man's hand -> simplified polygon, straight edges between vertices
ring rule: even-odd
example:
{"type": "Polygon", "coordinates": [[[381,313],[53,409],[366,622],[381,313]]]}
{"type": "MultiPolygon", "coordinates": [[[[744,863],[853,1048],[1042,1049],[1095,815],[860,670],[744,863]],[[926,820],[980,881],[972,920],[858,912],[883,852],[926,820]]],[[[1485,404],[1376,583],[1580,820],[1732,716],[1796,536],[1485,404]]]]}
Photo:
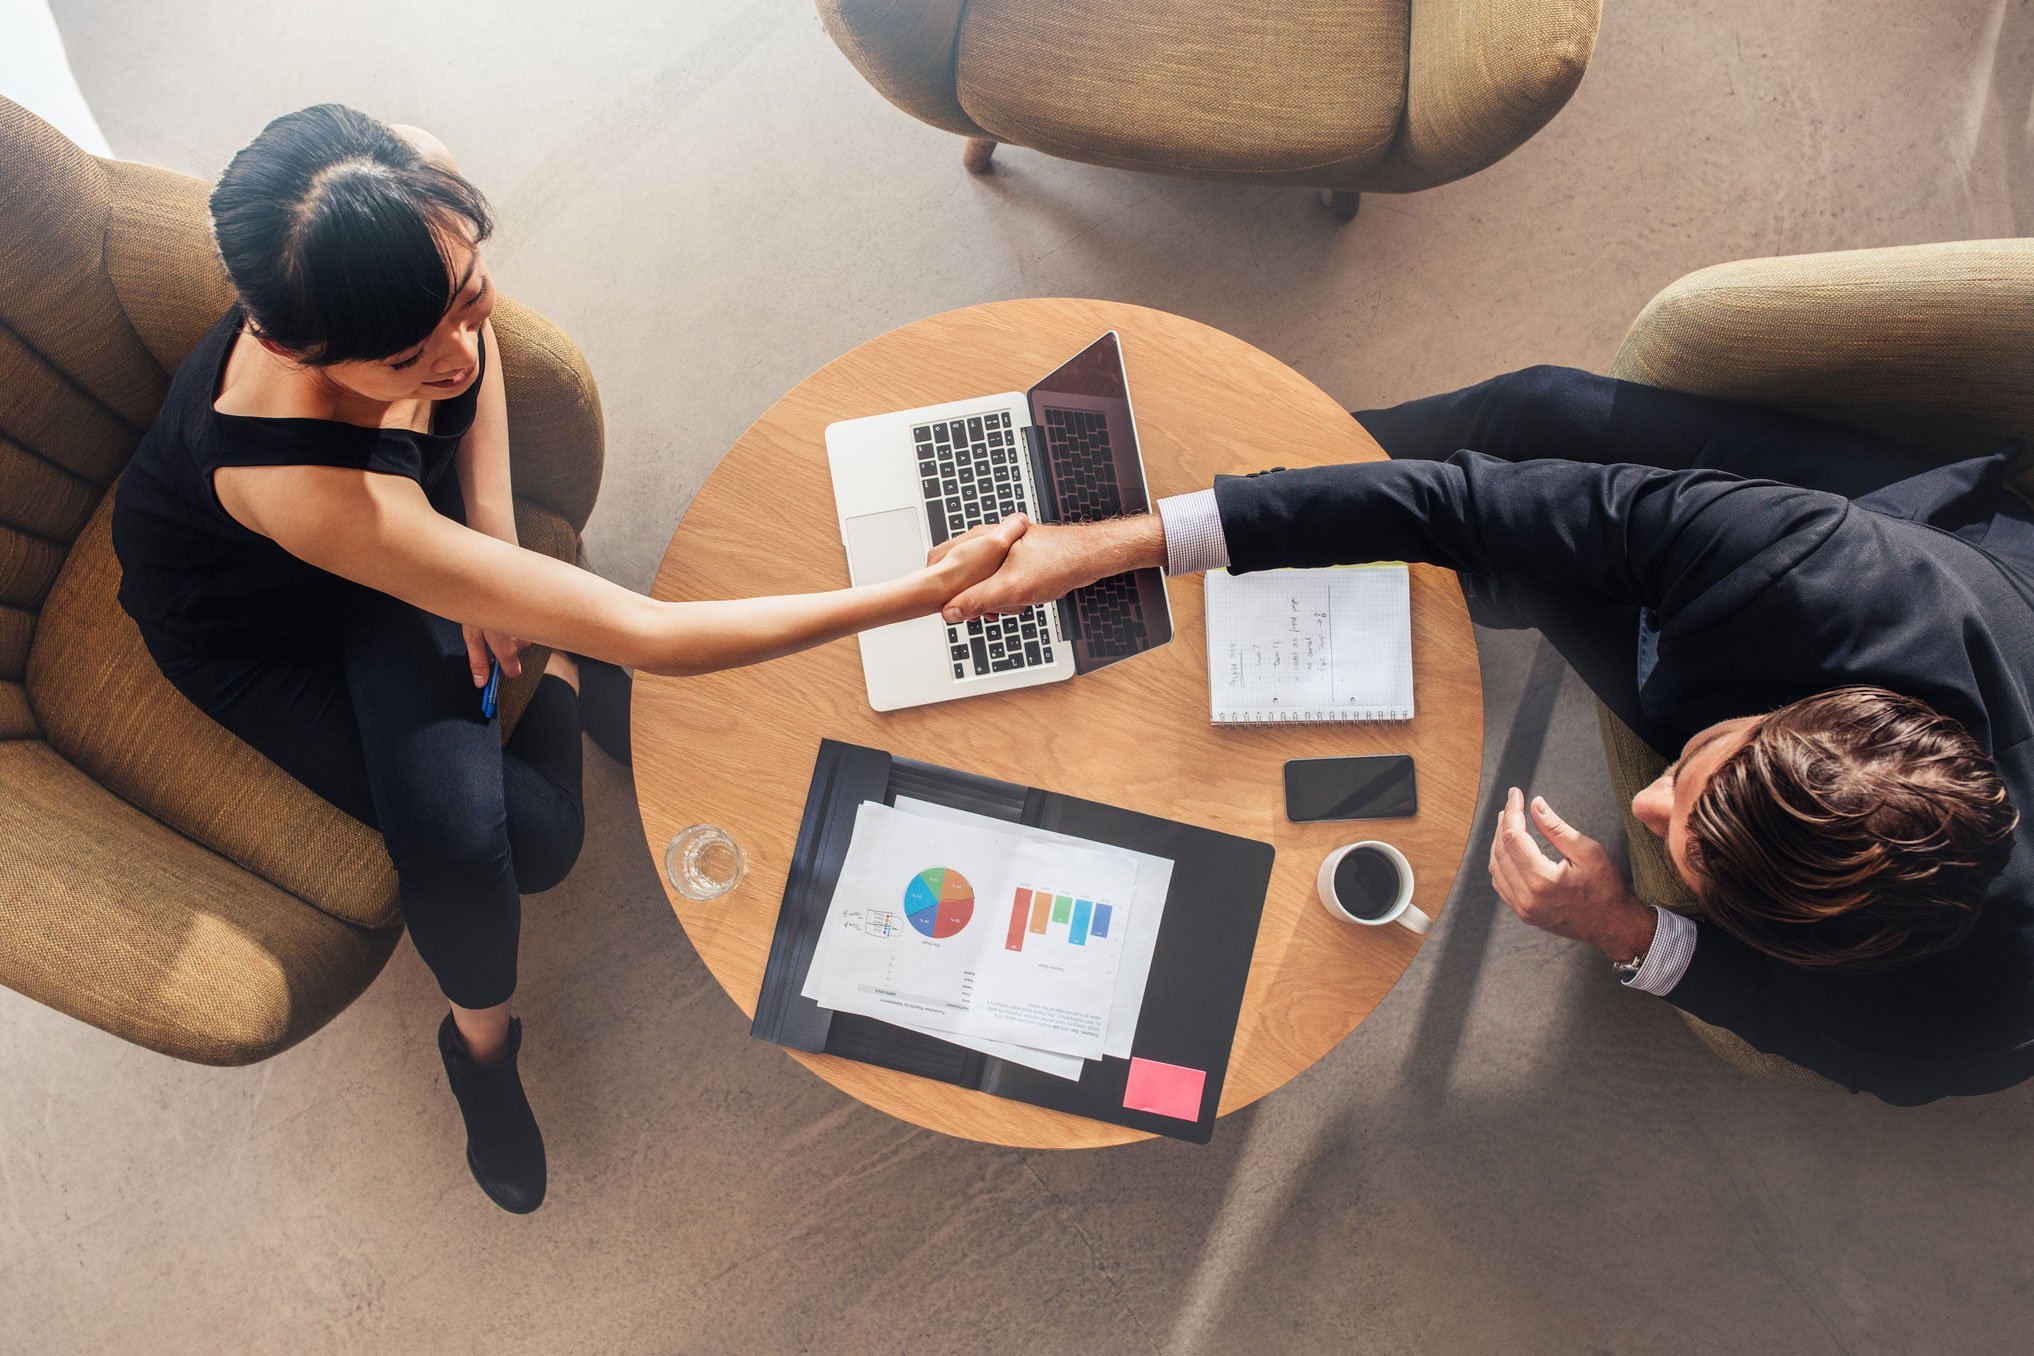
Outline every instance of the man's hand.
{"type": "MultiPolygon", "coordinates": [[[[955,623],[985,615],[1017,611],[1028,605],[1056,600],[1074,589],[1123,571],[1165,564],[1164,530],[1156,514],[1074,525],[1031,525],[1009,549],[1008,555],[995,575],[956,594],[944,609],[944,620],[955,623]]],[[[973,533],[935,547],[928,558],[935,565],[973,533]]]]}
{"type": "Polygon", "coordinates": [[[521,670],[520,653],[528,642],[501,632],[486,631],[471,625],[462,625],[462,633],[469,659],[470,670],[476,688],[485,687],[493,658],[500,661],[505,680],[519,677],[521,670]]]}
{"type": "Polygon", "coordinates": [[[1541,797],[1531,802],[1531,818],[1566,860],[1552,861],[1533,840],[1521,791],[1509,789],[1490,853],[1489,872],[1498,896],[1524,923],[1593,945],[1615,962],[1643,955],[1649,949],[1658,920],[1652,909],[1637,900],[1602,847],[1558,817],[1541,797]]]}
{"type": "Polygon", "coordinates": [[[934,579],[938,592],[947,598],[985,582],[1002,567],[1014,544],[1038,529],[1024,514],[1014,514],[995,524],[983,524],[945,542],[929,553],[927,571],[934,579]]]}

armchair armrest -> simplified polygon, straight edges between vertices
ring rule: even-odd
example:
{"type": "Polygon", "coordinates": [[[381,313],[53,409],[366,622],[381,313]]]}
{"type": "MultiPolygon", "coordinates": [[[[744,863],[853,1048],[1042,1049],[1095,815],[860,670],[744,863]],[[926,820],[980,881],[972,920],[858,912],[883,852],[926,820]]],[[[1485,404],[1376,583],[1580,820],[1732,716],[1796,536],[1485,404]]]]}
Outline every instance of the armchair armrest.
{"type": "Polygon", "coordinates": [[[604,420],[592,373],[578,347],[551,321],[528,307],[501,296],[494,318],[508,400],[511,477],[516,497],[546,508],[568,522],[575,532],[582,530],[596,500],[604,468],[604,420]]]}
{"type": "Polygon", "coordinates": [[[2027,379],[2034,353],[2034,240],[2000,240],[1919,245],[1754,260],[1718,265],[1686,276],[1659,293],[1634,321],[1614,362],[1614,376],[1701,395],[1777,407],[1916,442],[1949,455],[1989,450],[2000,435],[2034,439],[2034,384],[2027,379]]]}
{"type": "Polygon", "coordinates": [[[320,1028],[362,992],[387,961],[402,928],[365,929],[329,915],[130,806],[37,739],[0,741],[0,836],[9,846],[0,868],[0,985],[139,1045],[201,1064],[242,1065],[268,1058],[320,1028]]]}
{"type": "Polygon", "coordinates": [[[1635,893],[1642,902],[1686,914],[1699,913],[1698,903],[1674,869],[1663,841],[1638,821],[1631,808],[1632,797],[1661,775],[1669,762],[1620,721],[1610,710],[1599,703],[1597,709],[1602,740],[1613,793],[1619,803],[1629,854],[1629,866],[1635,893]]]}
{"type": "Polygon", "coordinates": [[[898,108],[927,123],[968,138],[989,136],[962,108],[957,94],[956,45],[966,0],[817,0],[819,14],[832,40],[871,85],[898,108]]]}
{"type": "Polygon", "coordinates": [[[1412,0],[1406,109],[1398,138],[1386,160],[1363,176],[1366,190],[1413,192],[1473,174],[1504,157],[1535,134],[1564,106],[1578,85],[1592,55],[1602,0],[1412,0]]]}

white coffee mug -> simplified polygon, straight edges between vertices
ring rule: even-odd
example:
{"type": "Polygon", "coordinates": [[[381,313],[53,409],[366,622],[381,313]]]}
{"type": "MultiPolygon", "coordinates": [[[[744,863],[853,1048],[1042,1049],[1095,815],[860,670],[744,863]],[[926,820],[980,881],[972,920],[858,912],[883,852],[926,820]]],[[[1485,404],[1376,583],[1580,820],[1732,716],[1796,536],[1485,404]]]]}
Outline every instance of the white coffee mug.
{"type": "Polygon", "coordinates": [[[1426,934],[1433,920],[1411,902],[1414,886],[1414,875],[1409,862],[1398,849],[1382,841],[1366,840],[1338,848],[1326,857],[1317,876],[1317,891],[1324,908],[1338,920],[1365,925],[1401,924],[1416,934],[1426,934]],[[1398,892],[1390,908],[1375,917],[1359,917],[1345,909],[1337,902],[1334,889],[1334,875],[1339,864],[1351,852],[1365,848],[1377,851],[1394,865],[1400,883],[1398,892]]]}

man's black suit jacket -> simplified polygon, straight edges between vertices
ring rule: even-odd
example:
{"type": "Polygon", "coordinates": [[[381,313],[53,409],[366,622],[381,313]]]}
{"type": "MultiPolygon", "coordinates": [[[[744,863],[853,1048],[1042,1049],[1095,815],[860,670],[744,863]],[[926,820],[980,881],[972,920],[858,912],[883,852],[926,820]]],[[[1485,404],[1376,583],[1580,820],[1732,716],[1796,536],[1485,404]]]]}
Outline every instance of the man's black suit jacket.
{"type": "Polygon", "coordinates": [[[1222,478],[1215,493],[1234,570],[1392,560],[1423,562],[1612,605],[1637,605],[1657,629],[1657,662],[1640,695],[1646,713],[1683,737],[1719,720],[1759,713],[1836,686],[1869,683],[1916,696],[1963,723],[1996,760],[2023,817],[2014,852],[1969,938],[1954,951],[1874,974],[1804,969],[1774,961],[1704,921],[1690,966],[1668,1000],[1699,1018],[1850,1087],[1902,1105],[1997,1090],[2034,1075],[2034,826],[2034,697],[2034,520],[2003,490],[2004,456],[1955,463],[1859,499],[1719,473],[1547,460],[1512,463],[1465,451],[1444,462],[1396,461],[1222,478]]]}

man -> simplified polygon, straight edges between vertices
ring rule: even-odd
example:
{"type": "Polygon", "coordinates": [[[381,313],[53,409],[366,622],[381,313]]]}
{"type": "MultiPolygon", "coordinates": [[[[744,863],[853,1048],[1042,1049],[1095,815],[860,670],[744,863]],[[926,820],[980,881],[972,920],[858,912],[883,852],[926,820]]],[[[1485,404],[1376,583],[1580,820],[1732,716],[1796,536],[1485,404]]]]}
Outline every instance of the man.
{"type": "Polygon", "coordinates": [[[1356,415],[1393,461],[1219,478],[1214,489],[1161,501],[1156,515],[1073,526],[1030,526],[996,576],[953,600],[949,621],[1044,600],[1126,568],[1163,565],[1170,573],[1405,560],[1455,568],[1480,624],[1540,629],[1624,723],[1676,763],[1632,803],[1704,908],[1696,920],[1640,905],[1603,850],[1538,800],[1508,792],[1488,864],[1497,893],[1525,922],[1598,946],[1630,984],[1845,1085],[1902,1105],[1997,1090],[2034,1075],[2034,861],[2015,841],[2016,805],[2034,804],[2034,515],[2003,489],[2008,448],[1945,466],[1920,451],[1836,425],[1543,367],[1439,397],[1356,415]],[[1530,822],[1560,851],[1558,863],[1537,847],[1530,822]]]}

